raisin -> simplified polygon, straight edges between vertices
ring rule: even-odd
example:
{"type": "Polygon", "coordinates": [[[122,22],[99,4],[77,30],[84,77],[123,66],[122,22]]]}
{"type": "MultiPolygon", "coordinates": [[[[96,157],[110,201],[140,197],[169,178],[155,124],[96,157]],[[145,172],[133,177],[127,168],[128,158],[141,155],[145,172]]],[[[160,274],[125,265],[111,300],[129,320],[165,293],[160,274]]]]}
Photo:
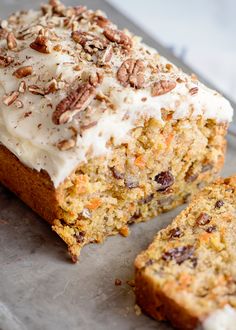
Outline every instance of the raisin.
{"type": "Polygon", "coordinates": [[[124,179],[124,175],[125,177],[124,173],[121,172],[116,169],[114,165],[113,167],[109,167],[114,177],[114,178],[119,179],[124,179]]]}
{"type": "Polygon", "coordinates": [[[154,180],[158,183],[159,187],[158,187],[157,191],[164,191],[168,188],[174,184],[174,177],[170,171],[164,171],[155,176],[154,180]]]}
{"type": "Polygon", "coordinates": [[[141,215],[140,211],[136,211],[131,217],[128,221],[127,223],[130,225],[134,223],[137,218],[138,220],[141,216],[141,215]]]}
{"type": "Polygon", "coordinates": [[[171,229],[169,232],[170,239],[171,238],[179,238],[183,236],[183,232],[181,231],[179,227],[178,227],[171,229]]]}
{"type": "Polygon", "coordinates": [[[218,209],[222,207],[224,204],[225,203],[221,200],[218,200],[215,204],[215,208],[219,208],[218,209]]]}
{"type": "Polygon", "coordinates": [[[209,163],[207,164],[203,164],[202,167],[201,172],[203,173],[209,171],[213,169],[213,164],[209,163]]]}
{"type": "Polygon", "coordinates": [[[79,231],[81,232],[77,232],[75,235],[76,239],[78,243],[83,243],[84,241],[85,232],[83,231],[79,231]]]}
{"type": "Polygon", "coordinates": [[[147,196],[148,197],[143,198],[139,201],[139,205],[140,204],[143,205],[141,204],[146,204],[150,202],[151,202],[154,197],[154,194],[151,194],[147,196]]]}
{"type": "Polygon", "coordinates": [[[162,259],[165,261],[175,260],[178,265],[182,264],[185,261],[189,259],[191,260],[193,259],[194,247],[190,245],[186,245],[188,246],[177,247],[163,253],[162,255],[162,259]]]}
{"type": "Polygon", "coordinates": [[[201,213],[198,217],[196,221],[196,222],[198,225],[202,225],[203,226],[207,224],[211,221],[212,217],[210,216],[206,213],[201,213]]]}
{"type": "Polygon", "coordinates": [[[211,233],[215,231],[216,231],[216,227],[217,226],[214,225],[210,226],[204,230],[208,233],[211,233]]]}
{"type": "Polygon", "coordinates": [[[153,264],[155,261],[154,259],[148,259],[150,260],[146,261],[145,266],[149,266],[153,264]]]}

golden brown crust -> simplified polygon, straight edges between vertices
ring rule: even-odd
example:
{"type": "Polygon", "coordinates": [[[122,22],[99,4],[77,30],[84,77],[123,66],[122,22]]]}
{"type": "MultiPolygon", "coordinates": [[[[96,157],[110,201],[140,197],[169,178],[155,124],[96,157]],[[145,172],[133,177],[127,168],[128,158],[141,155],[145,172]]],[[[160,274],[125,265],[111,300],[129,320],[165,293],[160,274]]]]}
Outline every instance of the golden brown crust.
{"type": "Polygon", "coordinates": [[[0,182],[8,188],[13,192],[36,212],[51,224],[57,218],[58,210],[57,193],[50,178],[46,172],[39,172],[35,170],[31,169],[20,162],[17,157],[12,154],[7,148],[0,144],[0,182]]]}

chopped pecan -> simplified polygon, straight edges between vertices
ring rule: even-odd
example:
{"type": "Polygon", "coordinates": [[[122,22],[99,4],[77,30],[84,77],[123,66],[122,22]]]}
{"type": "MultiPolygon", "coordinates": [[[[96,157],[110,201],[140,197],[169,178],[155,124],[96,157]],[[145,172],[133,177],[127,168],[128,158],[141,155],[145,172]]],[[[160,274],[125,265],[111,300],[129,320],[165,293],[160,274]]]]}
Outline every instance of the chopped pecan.
{"type": "Polygon", "coordinates": [[[64,151],[72,149],[75,145],[75,143],[76,143],[74,139],[69,139],[67,140],[63,140],[58,142],[57,147],[59,150],[64,151]]]}
{"type": "Polygon", "coordinates": [[[6,106],[10,106],[11,105],[16,101],[19,96],[19,92],[18,91],[14,91],[8,94],[3,97],[3,102],[6,106]]]}
{"type": "Polygon", "coordinates": [[[99,27],[104,28],[109,24],[110,24],[110,21],[105,17],[101,15],[96,15],[94,16],[93,17],[93,22],[99,26],[99,27]]]}
{"type": "Polygon", "coordinates": [[[18,90],[20,93],[25,93],[26,89],[26,85],[25,81],[21,81],[19,85],[18,90]]]}
{"type": "Polygon", "coordinates": [[[161,172],[157,175],[156,175],[154,179],[157,183],[158,184],[157,191],[163,192],[164,191],[174,184],[174,177],[170,171],[164,171],[162,172],[161,172]]]}
{"type": "Polygon", "coordinates": [[[9,32],[7,35],[7,45],[9,50],[13,50],[17,48],[17,42],[15,36],[13,32],[9,32]]]}
{"type": "Polygon", "coordinates": [[[157,82],[154,82],[151,88],[151,94],[153,97],[162,95],[167,93],[174,89],[176,86],[176,82],[168,80],[161,80],[157,82]]]}
{"type": "Polygon", "coordinates": [[[201,226],[203,226],[207,224],[211,221],[212,217],[208,215],[209,214],[203,212],[203,213],[200,214],[196,220],[196,223],[201,226]]]}
{"type": "Polygon", "coordinates": [[[51,49],[48,38],[41,34],[39,34],[33,43],[30,44],[30,47],[36,51],[40,52],[41,53],[47,54],[51,53],[51,49]]]}
{"type": "Polygon", "coordinates": [[[95,96],[96,90],[93,86],[88,83],[81,83],[77,89],[73,91],[65,98],[58,104],[52,116],[53,123],[57,125],[62,124],[68,123],[68,122],[72,121],[73,117],[80,112],[86,109],[91,102],[94,98],[95,96]]]}
{"type": "Polygon", "coordinates": [[[103,74],[99,72],[96,72],[92,74],[89,77],[89,82],[92,86],[96,87],[98,85],[102,83],[103,79],[103,74]]]}
{"type": "Polygon", "coordinates": [[[16,78],[20,79],[28,76],[32,74],[33,73],[33,69],[32,66],[25,66],[18,68],[13,74],[16,78]]]}
{"type": "Polygon", "coordinates": [[[83,47],[85,51],[91,54],[95,53],[99,50],[103,50],[105,49],[107,45],[106,41],[90,33],[77,31],[73,31],[71,35],[72,39],[77,43],[78,43],[83,47]]]}
{"type": "Polygon", "coordinates": [[[112,57],[113,53],[113,47],[110,45],[108,45],[105,49],[99,52],[98,57],[98,64],[103,65],[108,64],[110,61],[112,57]]]}
{"type": "Polygon", "coordinates": [[[216,231],[217,229],[216,225],[212,225],[208,227],[204,230],[208,233],[211,233],[216,231]]]}
{"type": "Polygon", "coordinates": [[[189,92],[191,95],[194,95],[198,93],[198,87],[194,87],[190,89],[189,92]]]}
{"type": "Polygon", "coordinates": [[[104,35],[109,41],[114,42],[121,45],[123,48],[130,49],[132,46],[132,42],[131,38],[122,31],[113,29],[107,27],[103,32],[104,35]]]}
{"type": "Polygon", "coordinates": [[[195,249],[193,246],[189,245],[185,246],[182,246],[171,249],[167,251],[162,254],[162,258],[164,261],[168,261],[175,260],[178,265],[182,264],[185,261],[189,259],[191,260],[193,259],[195,264],[195,257],[193,257],[193,252],[194,254],[195,249]]]}
{"type": "Polygon", "coordinates": [[[86,6],[78,5],[80,6],[77,6],[73,7],[74,11],[74,15],[79,16],[86,11],[87,11],[87,10],[86,6]]]}
{"type": "Polygon", "coordinates": [[[127,59],[122,64],[119,69],[117,73],[117,78],[121,84],[125,87],[130,86],[138,89],[143,87],[144,83],[144,68],[145,70],[144,64],[141,60],[127,59]]]}
{"type": "Polygon", "coordinates": [[[32,94],[44,96],[45,94],[45,93],[44,89],[43,89],[36,85],[29,85],[28,87],[28,91],[32,93],[32,94]]]}
{"type": "Polygon", "coordinates": [[[85,233],[86,235],[85,231],[80,231],[75,233],[75,237],[78,243],[83,243],[85,238],[85,233]]]}
{"type": "Polygon", "coordinates": [[[14,59],[12,57],[8,56],[4,56],[0,55],[0,67],[6,67],[10,65],[12,62],[13,64],[14,59]]]}

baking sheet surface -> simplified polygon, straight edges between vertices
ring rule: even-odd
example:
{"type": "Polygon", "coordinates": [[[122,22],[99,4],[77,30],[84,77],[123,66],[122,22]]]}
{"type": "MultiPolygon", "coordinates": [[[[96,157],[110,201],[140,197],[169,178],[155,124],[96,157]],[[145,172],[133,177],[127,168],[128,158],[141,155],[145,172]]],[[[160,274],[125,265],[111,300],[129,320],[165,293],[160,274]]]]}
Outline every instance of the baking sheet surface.
{"type": "MultiPolygon", "coordinates": [[[[131,226],[131,234],[127,239],[120,236],[109,238],[104,244],[87,246],[82,250],[80,263],[73,265],[66,253],[66,247],[56,234],[52,232],[49,226],[10,192],[0,185],[0,330],[49,330],[53,329],[62,330],[91,330],[122,329],[126,330],[156,329],[163,330],[172,329],[166,324],[157,322],[144,315],[138,316],[134,308],[135,303],[133,289],[126,282],[133,279],[133,263],[135,256],[149,244],[158,230],[166,226],[179,212],[182,208],[174,210],[146,223],[131,226]],[[122,286],[114,286],[115,278],[122,280],[122,286]]],[[[122,26],[128,26],[132,30],[143,36],[148,43],[159,48],[161,53],[169,57],[174,63],[181,63],[159,45],[103,1],[86,1],[79,2],[86,3],[88,7],[102,8],[117,22],[122,26]]],[[[227,157],[223,175],[227,176],[236,173],[236,138],[229,134],[227,157]]],[[[18,8],[28,8],[32,5],[29,1],[1,0],[0,13],[2,17],[18,8]]],[[[42,1],[34,1],[34,7],[42,1]]],[[[77,2],[69,1],[73,4],[77,2]]],[[[182,65],[188,71],[189,69],[182,65]]]]}

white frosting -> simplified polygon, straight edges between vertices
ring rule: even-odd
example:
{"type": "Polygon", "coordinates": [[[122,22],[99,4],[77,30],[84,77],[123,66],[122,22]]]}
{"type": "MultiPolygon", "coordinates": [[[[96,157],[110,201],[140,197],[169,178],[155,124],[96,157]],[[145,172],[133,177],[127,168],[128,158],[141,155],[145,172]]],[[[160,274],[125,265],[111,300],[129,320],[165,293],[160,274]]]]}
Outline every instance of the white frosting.
{"type": "MultiPolygon", "coordinates": [[[[153,75],[148,68],[149,62],[163,69],[168,61],[162,57],[154,50],[141,43],[139,38],[133,37],[133,49],[130,57],[142,59],[146,66],[145,77],[147,82],[157,81],[161,79],[174,79],[181,78],[184,82],[180,83],[170,92],[161,96],[152,97],[149,84],[144,89],[125,88],[119,83],[116,77],[117,71],[124,60],[120,54],[113,54],[109,71],[104,71],[104,79],[97,92],[106,95],[114,106],[113,108],[107,107],[105,103],[94,99],[88,109],[82,114],[80,119],[64,125],[54,125],[51,118],[58,103],[67,96],[67,90],[63,87],[56,92],[45,96],[35,95],[27,91],[18,98],[23,102],[24,108],[18,108],[14,105],[6,106],[3,102],[3,96],[18,89],[20,80],[12,76],[13,72],[20,66],[33,66],[33,74],[23,79],[27,85],[38,85],[45,88],[53,78],[66,86],[72,85],[76,87],[76,82],[85,75],[98,69],[93,62],[77,55],[77,46],[71,38],[71,30],[66,28],[62,27],[63,18],[59,17],[46,18],[39,12],[30,11],[19,16],[17,23],[12,23],[8,26],[8,30],[18,31],[28,27],[35,32],[25,40],[17,40],[20,50],[16,52],[8,51],[8,55],[15,57],[15,62],[19,62],[18,66],[12,65],[6,68],[0,68],[0,142],[15,154],[26,165],[39,171],[43,169],[47,171],[56,187],[82,162],[87,162],[89,149],[91,158],[109,153],[108,141],[112,137],[116,145],[130,139],[129,131],[136,126],[136,122],[141,116],[148,118],[152,117],[164,124],[161,115],[161,109],[164,108],[173,110],[173,118],[177,119],[201,116],[207,119],[213,119],[219,122],[228,122],[232,120],[233,110],[228,101],[216,92],[209,89],[195,79],[188,76],[174,66],[170,72],[158,72],[153,75]],[[67,52],[53,50],[51,54],[42,54],[28,47],[35,39],[38,31],[37,25],[46,26],[51,20],[56,26],[49,29],[59,37],[59,41],[52,41],[52,46],[60,44],[67,52]],[[77,137],[75,147],[66,151],[61,151],[57,147],[58,142],[70,138],[72,133],[71,126],[80,131],[77,137]],[[80,132],[81,125],[86,125],[96,120],[96,125],[80,132]],[[190,95],[189,90],[197,85],[198,91],[196,95],[190,95]],[[81,71],[73,70],[77,64],[81,66],[81,71]]],[[[81,30],[86,31],[90,29],[90,25],[86,20],[79,25],[81,30]]],[[[102,36],[102,28],[97,28],[95,32],[98,36],[102,36]]],[[[0,47],[6,47],[6,40],[0,40],[0,47]]]]}
{"type": "Polygon", "coordinates": [[[235,330],[236,328],[236,310],[231,307],[232,306],[227,305],[222,309],[220,309],[216,311],[212,314],[204,321],[203,326],[203,330],[235,330]]]}

